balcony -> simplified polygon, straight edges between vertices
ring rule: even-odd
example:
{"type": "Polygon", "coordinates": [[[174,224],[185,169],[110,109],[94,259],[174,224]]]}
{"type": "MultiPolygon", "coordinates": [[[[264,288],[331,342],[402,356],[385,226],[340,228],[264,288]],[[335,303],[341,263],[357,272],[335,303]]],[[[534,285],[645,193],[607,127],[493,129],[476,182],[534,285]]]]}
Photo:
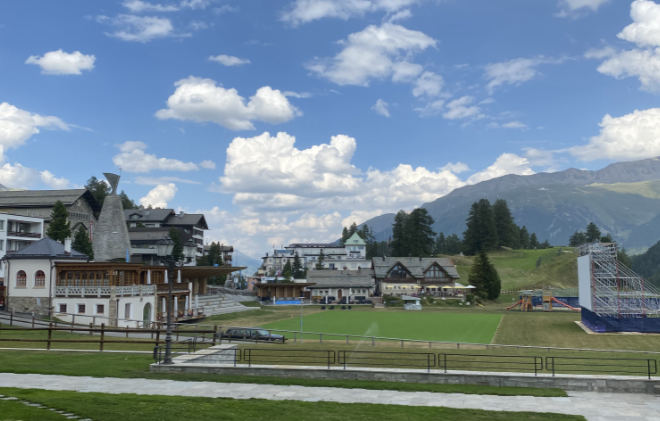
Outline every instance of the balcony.
{"type": "MultiPolygon", "coordinates": [[[[172,285],[172,289],[174,293],[181,292],[188,292],[189,290],[187,281],[186,283],[173,283],[172,285]]],[[[160,294],[166,294],[170,291],[169,290],[168,284],[158,284],[157,287],[157,292],[160,294]]]]}
{"type": "MultiPolygon", "coordinates": [[[[58,297],[83,297],[93,298],[110,297],[113,288],[109,286],[55,286],[55,295],[58,297]]],[[[114,288],[116,296],[137,296],[154,295],[156,291],[156,285],[134,285],[132,286],[118,286],[114,288]]]]}
{"type": "Polygon", "coordinates": [[[38,239],[41,238],[41,234],[39,233],[28,232],[12,231],[7,231],[7,236],[19,237],[28,238],[34,238],[38,239]]]}

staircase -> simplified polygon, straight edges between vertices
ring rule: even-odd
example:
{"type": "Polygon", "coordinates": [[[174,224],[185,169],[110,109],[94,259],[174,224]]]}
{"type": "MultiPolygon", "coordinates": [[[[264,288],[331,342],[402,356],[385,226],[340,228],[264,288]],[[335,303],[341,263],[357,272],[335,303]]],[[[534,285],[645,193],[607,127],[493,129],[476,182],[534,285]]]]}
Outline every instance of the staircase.
{"type": "Polygon", "coordinates": [[[210,295],[199,295],[198,300],[197,307],[203,310],[204,315],[209,316],[220,314],[254,310],[254,307],[247,307],[239,303],[239,300],[244,301],[246,297],[237,296],[233,296],[225,294],[214,294],[210,295]]]}

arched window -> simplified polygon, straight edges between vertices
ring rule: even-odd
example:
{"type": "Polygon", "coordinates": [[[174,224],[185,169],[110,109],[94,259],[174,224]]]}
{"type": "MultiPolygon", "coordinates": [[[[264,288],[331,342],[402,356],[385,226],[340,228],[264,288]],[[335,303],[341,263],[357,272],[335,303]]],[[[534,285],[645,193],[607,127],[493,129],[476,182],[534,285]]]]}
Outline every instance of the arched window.
{"type": "Polygon", "coordinates": [[[41,270],[37,270],[35,274],[35,281],[34,288],[44,288],[45,286],[45,273],[41,270]]]}
{"type": "Polygon", "coordinates": [[[26,272],[22,270],[21,270],[17,272],[16,279],[16,287],[19,288],[26,288],[26,284],[27,278],[26,272]]]}

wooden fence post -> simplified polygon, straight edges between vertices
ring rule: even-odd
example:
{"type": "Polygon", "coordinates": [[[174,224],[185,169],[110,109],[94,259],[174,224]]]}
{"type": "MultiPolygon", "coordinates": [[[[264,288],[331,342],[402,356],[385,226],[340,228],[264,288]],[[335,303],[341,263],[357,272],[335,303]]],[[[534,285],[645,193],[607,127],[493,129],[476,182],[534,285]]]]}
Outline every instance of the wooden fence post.
{"type": "Polygon", "coordinates": [[[51,344],[52,334],[53,322],[49,323],[48,333],[47,344],[47,350],[50,350],[51,348],[51,344]]]}
{"type": "Polygon", "coordinates": [[[13,326],[14,310],[13,308],[10,314],[10,326],[13,326]]]}
{"type": "Polygon", "coordinates": [[[216,345],[216,341],[218,329],[218,327],[219,326],[215,325],[213,327],[213,332],[212,345],[214,346],[216,345]]]}
{"type": "Polygon", "coordinates": [[[89,335],[92,336],[93,334],[93,330],[92,332],[93,327],[93,323],[90,322],[90,330],[89,335]]]}
{"type": "Polygon", "coordinates": [[[100,344],[100,350],[102,353],[104,346],[104,333],[105,323],[102,323],[101,326],[100,344]]]}
{"type": "Polygon", "coordinates": [[[159,346],[160,339],[160,328],[157,328],[156,333],[155,346],[159,346]]]}
{"type": "Polygon", "coordinates": [[[71,329],[71,333],[73,333],[73,329],[75,322],[75,314],[72,314],[71,329]]]}
{"type": "Polygon", "coordinates": [[[35,316],[33,312],[32,317],[31,328],[34,329],[35,325],[35,316]]]}

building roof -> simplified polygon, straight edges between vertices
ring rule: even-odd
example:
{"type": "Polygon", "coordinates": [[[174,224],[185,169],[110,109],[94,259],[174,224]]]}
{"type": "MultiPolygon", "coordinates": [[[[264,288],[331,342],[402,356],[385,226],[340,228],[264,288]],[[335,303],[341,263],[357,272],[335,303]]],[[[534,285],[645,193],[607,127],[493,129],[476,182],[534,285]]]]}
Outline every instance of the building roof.
{"type": "Polygon", "coordinates": [[[101,211],[99,204],[90,192],[86,189],[65,189],[63,190],[14,190],[0,191],[0,208],[14,208],[37,207],[52,207],[57,201],[61,201],[65,206],[70,206],[77,200],[82,197],[87,201],[95,212],[101,211]]]}
{"type": "Polygon", "coordinates": [[[189,225],[197,227],[201,229],[209,229],[203,214],[194,214],[180,213],[172,215],[167,219],[166,224],[179,226],[184,225],[189,225]]]}
{"type": "Polygon", "coordinates": [[[357,232],[355,232],[345,241],[345,245],[357,245],[366,246],[366,242],[362,238],[357,232]]]}
{"type": "Polygon", "coordinates": [[[47,237],[32,243],[19,251],[7,253],[3,259],[18,259],[41,258],[74,259],[88,259],[87,255],[72,249],[70,253],[65,252],[64,245],[47,237]]]}
{"type": "Polygon", "coordinates": [[[164,223],[168,217],[174,213],[174,209],[166,209],[157,208],[153,209],[128,209],[124,210],[124,216],[126,221],[147,222],[159,222],[164,223]]]}
{"type": "Polygon", "coordinates": [[[129,237],[131,242],[138,241],[156,241],[169,238],[169,232],[170,228],[166,227],[161,228],[131,228],[129,231],[129,237]]]}
{"type": "Polygon", "coordinates": [[[326,288],[349,287],[373,288],[375,285],[372,269],[365,269],[363,270],[309,270],[307,273],[307,280],[316,284],[313,288],[326,288]]]}
{"type": "Polygon", "coordinates": [[[336,242],[332,243],[294,243],[290,244],[287,246],[284,247],[288,249],[291,248],[342,248],[344,247],[340,244],[336,242]]]}
{"type": "Polygon", "coordinates": [[[410,257],[374,257],[372,261],[375,277],[379,279],[385,278],[389,270],[398,263],[402,264],[415,278],[423,278],[426,270],[436,262],[447,274],[450,278],[458,279],[459,275],[453,262],[447,258],[432,258],[410,257]]]}

